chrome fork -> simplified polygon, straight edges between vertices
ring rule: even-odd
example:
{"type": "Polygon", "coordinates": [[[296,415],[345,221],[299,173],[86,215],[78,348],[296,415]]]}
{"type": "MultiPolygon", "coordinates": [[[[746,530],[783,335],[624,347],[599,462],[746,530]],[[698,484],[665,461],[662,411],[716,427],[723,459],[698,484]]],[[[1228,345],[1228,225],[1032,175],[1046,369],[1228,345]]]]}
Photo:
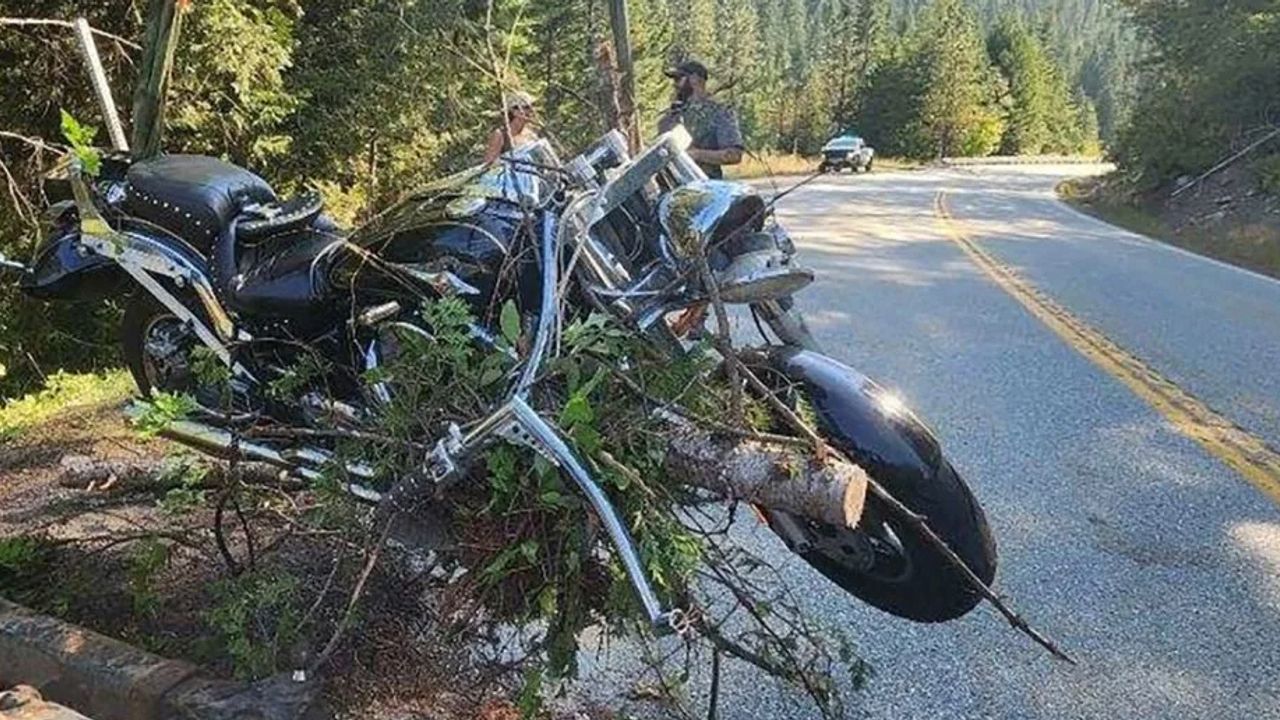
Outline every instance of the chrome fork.
{"type": "Polygon", "coordinates": [[[527,398],[545,355],[560,327],[558,292],[558,228],[555,215],[543,213],[541,230],[542,290],[538,328],[533,348],[518,381],[514,394],[506,407],[512,419],[499,429],[499,434],[514,442],[529,446],[569,474],[586,496],[602,522],[621,558],[624,568],[653,628],[663,632],[684,632],[685,616],[679,609],[665,610],[660,603],[642,564],[633,538],[606,495],[557,430],[528,404],[527,398]]]}

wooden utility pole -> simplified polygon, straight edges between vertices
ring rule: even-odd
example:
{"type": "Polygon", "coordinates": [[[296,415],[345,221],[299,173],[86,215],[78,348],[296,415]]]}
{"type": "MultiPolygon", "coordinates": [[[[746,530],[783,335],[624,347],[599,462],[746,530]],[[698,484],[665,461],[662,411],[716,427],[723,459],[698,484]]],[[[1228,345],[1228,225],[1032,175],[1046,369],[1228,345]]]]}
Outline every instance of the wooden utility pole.
{"type": "Polygon", "coordinates": [[[141,159],[159,154],[163,132],[167,91],[181,24],[181,17],[188,0],[149,0],[142,61],[139,66],[138,82],[134,91],[132,122],[132,143],[135,155],[141,159]]]}
{"type": "Polygon", "coordinates": [[[627,12],[626,0],[608,0],[614,48],[620,79],[619,107],[620,111],[619,119],[627,136],[632,154],[638,151],[640,142],[635,106],[635,81],[633,60],[629,36],[629,22],[627,12]]]}

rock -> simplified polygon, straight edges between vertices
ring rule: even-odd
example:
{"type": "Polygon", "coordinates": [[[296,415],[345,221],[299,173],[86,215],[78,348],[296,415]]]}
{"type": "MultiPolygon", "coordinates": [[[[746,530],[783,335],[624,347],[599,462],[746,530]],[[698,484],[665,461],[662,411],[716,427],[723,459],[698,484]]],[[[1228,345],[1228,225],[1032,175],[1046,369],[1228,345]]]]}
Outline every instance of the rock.
{"type": "MultiPolygon", "coordinates": [[[[29,610],[0,598],[0,683],[30,683],[41,688],[42,692],[91,713],[98,720],[158,720],[174,718],[193,720],[313,720],[330,717],[318,700],[319,686],[317,682],[295,682],[289,673],[249,685],[212,678],[190,663],[167,659],[121,642],[29,610]]],[[[1,720],[46,720],[44,715],[9,715],[0,710],[1,720]]],[[[53,715],[50,720],[82,720],[82,715],[53,715]]]]}

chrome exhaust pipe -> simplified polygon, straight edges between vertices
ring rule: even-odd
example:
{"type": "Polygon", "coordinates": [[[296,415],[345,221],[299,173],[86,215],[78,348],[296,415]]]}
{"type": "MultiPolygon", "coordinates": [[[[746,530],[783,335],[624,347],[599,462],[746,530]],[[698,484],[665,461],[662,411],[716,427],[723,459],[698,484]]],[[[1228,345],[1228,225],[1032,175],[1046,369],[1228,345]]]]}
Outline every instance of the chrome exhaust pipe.
{"type": "MultiPolygon", "coordinates": [[[[240,437],[225,429],[189,420],[173,420],[156,434],[217,457],[261,462],[280,469],[301,480],[316,481],[322,477],[322,468],[334,461],[332,455],[322,450],[305,447],[282,452],[264,444],[240,437]]],[[[381,493],[366,486],[352,483],[338,483],[341,489],[364,501],[378,503],[383,498],[381,493]]],[[[373,470],[362,465],[350,464],[344,468],[350,475],[364,479],[373,479],[373,470]]],[[[125,416],[134,422],[145,412],[145,403],[131,403],[125,410],[125,416]]]]}

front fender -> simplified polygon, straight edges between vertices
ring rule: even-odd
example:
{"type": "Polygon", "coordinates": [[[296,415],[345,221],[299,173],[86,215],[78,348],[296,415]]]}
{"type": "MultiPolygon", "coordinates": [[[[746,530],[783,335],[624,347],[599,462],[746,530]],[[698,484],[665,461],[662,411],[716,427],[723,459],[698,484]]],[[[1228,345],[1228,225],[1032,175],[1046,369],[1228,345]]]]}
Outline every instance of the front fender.
{"type": "Polygon", "coordinates": [[[817,352],[785,346],[774,351],[769,357],[774,368],[804,388],[822,429],[833,444],[880,482],[892,484],[893,478],[908,474],[918,477],[934,477],[944,462],[938,441],[925,424],[903,405],[897,397],[852,368],[817,352]]]}

